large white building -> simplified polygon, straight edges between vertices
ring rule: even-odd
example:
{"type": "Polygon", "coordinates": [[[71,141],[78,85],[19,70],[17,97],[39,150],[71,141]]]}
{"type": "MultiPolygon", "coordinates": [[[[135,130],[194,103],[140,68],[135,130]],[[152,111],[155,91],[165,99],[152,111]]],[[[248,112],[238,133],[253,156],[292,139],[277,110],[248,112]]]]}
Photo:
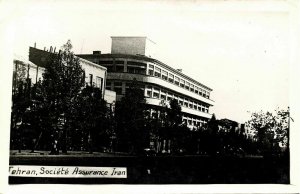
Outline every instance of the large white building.
{"type": "Polygon", "coordinates": [[[152,115],[157,115],[161,106],[162,99],[168,103],[171,99],[176,99],[181,106],[184,114],[183,120],[190,128],[199,126],[205,123],[211,118],[211,114],[209,112],[209,107],[214,105],[214,101],[210,97],[212,89],[177,70],[162,62],[151,57],[155,53],[153,48],[156,44],[145,37],[112,37],[112,45],[110,54],[103,54],[99,51],[94,51],[93,54],[81,54],[77,56],[98,64],[107,68],[107,76],[106,89],[112,90],[116,92],[118,101],[124,94],[130,83],[134,78],[142,84],[147,103],[151,110],[152,115]]]}
{"type": "MultiPolygon", "coordinates": [[[[102,91],[102,97],[110,104],[114,103],[116,99],[116,95],[115,92],[106,90],[105,87],[107,75],[107,68],[98,64],[96,64],[92,62],[79,57],[78,56],[79,63],[84,70],[85,72],[85,80],[86,84],[91,85],[93,85],[98,88],[102,91]]],[[[30,64],[34,64],[37,68],[42,68],[44,69],[47,57],[50,57],[50,55],[57,54],[51,47],[49,51],[43,50],[38,49],[34,47],[30,47],[29,50],[29,58],[30,64]]],[[[35,73],[34,68],[30,68],[30,74],[34,74],[35,73]]],[[[40,70],[40,72],[39,77],[42,78],[42,74],[40,70]]]]}

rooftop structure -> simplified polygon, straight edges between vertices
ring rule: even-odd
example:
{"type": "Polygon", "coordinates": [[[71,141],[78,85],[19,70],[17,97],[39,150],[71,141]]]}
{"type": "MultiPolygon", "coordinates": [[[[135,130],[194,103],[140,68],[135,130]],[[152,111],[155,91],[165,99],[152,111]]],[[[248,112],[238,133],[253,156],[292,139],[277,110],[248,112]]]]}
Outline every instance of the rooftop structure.
{"type": "Polygon", "coordinates": [[[205,123],[211,118],[211,114],[209,112],[209,107],[214,105],[214,101],[210,99],[211,88],[195,80],[179,71],[164,63],[147,55],[147,37],[112,37],[112,47],[111,54],[102,54],[98,51],[91,54],[84,54],[76,55],[80,57],[103,66],[107,68],[107,80],[106,89],[113,90],[117,93],[117,101],[125,94],[130,82],[135,79],[141,83],[146,99],[146,101],[153,116],[159,115],[162,99],[168,103],[171,99],[176,99],[181,106],[184,114],[183,121],[191,128],[203,125],[205,123]]]}

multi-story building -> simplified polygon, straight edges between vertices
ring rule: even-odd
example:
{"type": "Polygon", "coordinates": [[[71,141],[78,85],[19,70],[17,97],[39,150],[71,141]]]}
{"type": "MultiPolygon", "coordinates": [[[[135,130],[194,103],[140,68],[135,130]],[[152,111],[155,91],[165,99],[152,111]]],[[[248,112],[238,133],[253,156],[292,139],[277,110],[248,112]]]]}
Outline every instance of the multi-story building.
{"type": "Polygon", "coordinates": [[[41,79],[42,79],[42,75],[45,69],[45,68],[37,66],[37,65],[27,60],[20,56],[16,55],[15,54],[13,61],[13,88],[15,88],[17,84],[17,82],[22,81],[26,82],[26,79],[29,79],[32,84],[34,84],[41,79]]]}
{"type": "MultiPolygon", "coordinates": [[[[116,100],[116,93],[113,91],[106,90],[105,87],[107,75],[107,68],[98,64],[96,64],[92,62],[79,57],[78,56],[79,63],[84,70],[85,72],[85,80],[86,84],[91,85],[93,85],[98,88],[102,91],[102,97],[106,100],[108,104],[113,106],[116,100]]],[[[57,54],[53,48],[51,46],[49,50],[46,50],[46,48],[43,50],[38,49],[34,47],[30,47],[29,50],[29,60],[32,64],[36,64],[37,68],[41,68],[45,67],[47,59],[50,55],[57,54]]],[[[40,78],[42,78],[42,74],[40,71],[40,78]]]]}
{"type": "Polygon", "coordinates": [[[112,90],[116,92],[118,101],[125,94],[130,82],[134,79],[140,82],[152,115],[158,115],[162,99],[168,103],[171,99],[176,99],[181,106],[183,114],[183,120],[189,128],[200,126],[205,123],[211,118],[211,114],[209,112],[209,107],[214,105],[214,101],[210,99],[211,88],[201,83],[182,73],[182,71],[175,69],[160,61],[151,57],[154,54],[153,49],[155,43],[146,37],[112,37],[112,45],[110,54],[101,54],[101,51],[93,51],[93,54],[79,54],[78,56],[85,59],[103,66],[107,68],[107,76],[106,89],[112,90]]]}

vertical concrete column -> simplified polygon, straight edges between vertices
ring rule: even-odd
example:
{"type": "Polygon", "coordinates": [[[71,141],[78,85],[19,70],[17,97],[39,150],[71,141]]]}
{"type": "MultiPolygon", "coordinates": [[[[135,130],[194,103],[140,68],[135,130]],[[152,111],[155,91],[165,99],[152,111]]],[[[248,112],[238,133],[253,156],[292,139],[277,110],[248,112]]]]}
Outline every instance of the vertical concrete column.
{"type": "Polygon", "coordinates": [[[153,98],[153,90],[154,90],[153,86],[151,86],[151,98],[153,98]]]}
{"type": "Polygon", "coordinates": [[[147,85],[145,85],[144,95],[146,98],[147,94],[147,85]]]}
{"type": "Polygon", "coordinates": [[[128,72],[127,69],[127,60],[124,60],[124,72],[128,72]]]}
{"type": "Polygon", "coordinates": [[[146,68],[146,75],[148,75],[149,63],[147,63],[146,68]]]}
{"type": "Polygon", "coordinates": [[[160,100],[161,92],[161,88],[159,88],[159,98],[160,100]]]}

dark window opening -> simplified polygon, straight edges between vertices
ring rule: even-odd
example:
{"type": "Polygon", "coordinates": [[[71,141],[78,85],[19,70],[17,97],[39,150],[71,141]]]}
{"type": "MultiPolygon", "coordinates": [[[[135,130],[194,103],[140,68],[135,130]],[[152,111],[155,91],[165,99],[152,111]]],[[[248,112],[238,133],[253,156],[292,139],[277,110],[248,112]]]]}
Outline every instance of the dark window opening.
{"type": "Polygon", "coordinates": [[[116,72],[124,72],[124,66],[118,65],[116,65],[116,72]]]}
{"type": "Polygon", "coordinates": [[[113,63],[112,59],[111,61],[99,61],[100,66],[101,65],[108,64],[113,64],[113,63]]]}
{"type": "Polygon", "coordinates": [[[122,88],[117,87],[117,89],[115,86],[114,91],[115,91],[117,95],[121,95],[122,93],[122,88]]]}

